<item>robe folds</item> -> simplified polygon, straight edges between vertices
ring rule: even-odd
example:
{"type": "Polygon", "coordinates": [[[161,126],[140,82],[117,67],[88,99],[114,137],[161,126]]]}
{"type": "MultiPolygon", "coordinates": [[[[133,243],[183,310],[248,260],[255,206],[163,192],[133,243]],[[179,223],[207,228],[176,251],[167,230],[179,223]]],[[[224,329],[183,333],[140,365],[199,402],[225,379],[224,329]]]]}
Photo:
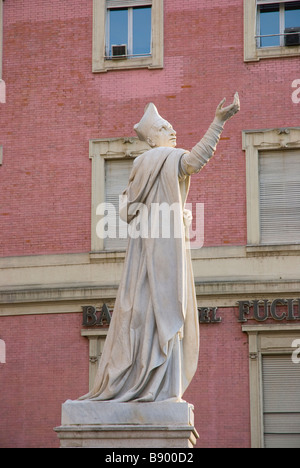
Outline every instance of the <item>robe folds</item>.
{"type": "Polygon", "coordinates": [[[104,401],[111,400],[122,402],[133,401],[149,402],[170,400],[179,401],[197,370],[199,347],[199,331],[197,307],[192,268],[188,242],[185,237],[184,215],[183,210],[189,188],[190,176],[179,177],[179,166],[184,150],[163,147],[150,150],[137,158],[134,163],[128,186],[123,195],[123,203],[120,210],[121,217],[134,227],[134,223],[142,223],[140,213],[141,203],[146,207],[148,227],[151,222],[151,206],[162,203],[179,207],[174,212],[174,223],[171,222],[170,236],[134,236],[129,238],[122,276],[108,333],[93,389],[80,399],[91,399],[104,401]]]}

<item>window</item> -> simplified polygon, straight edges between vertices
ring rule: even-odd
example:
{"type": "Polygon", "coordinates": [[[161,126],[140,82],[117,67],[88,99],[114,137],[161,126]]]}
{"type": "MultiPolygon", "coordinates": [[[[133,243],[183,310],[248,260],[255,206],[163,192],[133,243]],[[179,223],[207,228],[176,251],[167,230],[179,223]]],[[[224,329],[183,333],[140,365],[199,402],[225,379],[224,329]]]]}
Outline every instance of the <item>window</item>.
{"type": "Polygon", "coordinates": [[[263,151],[259,153],[259,180],[260,202],[260,238],[261,244],[273,244],[300,243],[300,151],[286,151],[279,151],[267,152],[263,151]]]}
{"type": "Polygon", "coordinates": [[[300,242],[300,128],[282,128],[280,129],[243,131],[243,148],[246,152],[247,209],[247,224],[248,250],[257,248],[263,250],[264,246],[272,245],[272,250],[281,250],[285,251],[293,249],[298,251],[300,242]]]}
{"type": "Polygon", "coordinates": [[[258,2],[257,23],[257,47],[269,47],[284,46],[289,43],[293,44],[292,40],[294,40],[294,45],[300,45],[300,1],[295,1],[293,2],[271,3],[262,2],[258,2]],[[299,28],[299,33],[297,33],[297,28],[299,28]]]}
{"type": "Polygon", "coordinates": [[[125,252],[127,244],[127,240],[124,235],[124,231],[120,231],[120,227],[118,219],[119,196],[127,186],[132,165],[134,158],[151,148],[145,142],[141,142],[137,137],[123,138],[99,139],[90,141],[90,158],[92,161],[92,193],[91,234],[91,260],[100,261],[112,252],[122,251],[125,252]],[[104,232],[107,219],[113,229],[114,221],[116,224],[116,238],[108,238],[104,232]],[[108,202],[111,208],[111,215],[113,218],[111,222],[109,218],[110,212],[105,209],[108,202]]]}
{"type": "Polygon", "coordinates": [[[259,60],[263,58],[294,56],[300,54],[300,0],[289,1],[285,0],[280,0],[276,2],[268,0],[244,0],[244,26],[245,36],[244,41],[245,57],[245,61],[259,60]]]}
{"type": "MultiPolygon", "coordinates": [[[[124,56],[128,58],[151,55],[151,5],[145,5],[144,7],[114,8],[108,8],[107,12],[106,43],[106,58],[116,58],[124,56]]],[[[109,5],[115,2],[108,2],[109,5]]]]}
{"type": "Polygon", "coordinates": [[[104,72],[110,70],[138,68],[163,68],[163,0],[94,0],[93,54],[93,72],[104,72]]]}
{"type": "Polygon", "coordinates": [[[263,422],[264,432],[263,436],[265,448],[300,448],[300,400],[294,396],[300,394],[300,370],[299,365],[293,362],[290,355],[281,354],[277,355],[272,355],[264,354],[262,357],[262,377],[263,399],[263,422]]]}
{"type": "Polygon", "coordinates": [[[112,235],[104,238],[104,250],[111,250],[115,251],[122,250],[126,250],[127,244],[127,224],[120,222],[119,213],[119,197],[127,186],[132,168],[133,160],[132,158],[126,159],[113,160],[105,160],[105,201],[107,204],[107,214],[106,218],[109,224],[112,235]]]}
{"type": "Polygon", "coordinates": [[[249,338],[249,361],[250,395],[251,435],[251,448],[300,448],[300,406],[298,397],[300,389],[300,364],[298,359],[299,349],[299,335],[300,329],[299,325],[271,325],[256,326],[246,325],[241,328],[247,333],[249,338]]]}

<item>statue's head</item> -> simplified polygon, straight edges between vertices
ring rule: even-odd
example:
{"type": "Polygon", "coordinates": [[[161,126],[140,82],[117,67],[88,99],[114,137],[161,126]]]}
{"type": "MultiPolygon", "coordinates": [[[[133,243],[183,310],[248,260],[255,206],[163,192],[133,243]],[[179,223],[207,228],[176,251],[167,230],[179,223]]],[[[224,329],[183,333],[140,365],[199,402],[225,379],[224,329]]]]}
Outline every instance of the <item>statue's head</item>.
{"type": "Polygon", "coordinates": [[[134,130],[135,130],[138,136],[141,141],[145,141],[152,147],[176,147],[176,133],[171,124],[160,116],[155,105],[151,103],[146,106],[143,117],[139,123],[134,126],[134,130]]]}

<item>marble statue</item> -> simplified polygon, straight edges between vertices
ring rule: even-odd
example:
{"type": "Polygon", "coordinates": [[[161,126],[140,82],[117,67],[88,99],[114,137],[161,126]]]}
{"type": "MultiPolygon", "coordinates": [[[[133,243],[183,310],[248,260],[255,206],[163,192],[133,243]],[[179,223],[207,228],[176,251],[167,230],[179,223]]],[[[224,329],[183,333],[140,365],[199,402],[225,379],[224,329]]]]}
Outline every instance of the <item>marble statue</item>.
{"type": "Polygon", "coordinates": [[[123,194],[123,202],[120,212],[121,217],[130,224],[136,222],[140,205],[146,206],[149,214],[153,205],[162,203],[177,204],[180,208],[175,215],[175,224],[182,232],[182,236],[175,236],[172,228],[168,238],[155,236],[129,238],[125,262],[109,330],[93,388],[88,394],[80,398],[101,401],[127,402],[182,401],[182,396],[194,376],[198,364],[199,342],[199,331],[197,307],[190,253],[186,245],[185,224],[190,222],[190,217],[185,215],[184,206],[188,193],[191,175],[199,172],[213,155],[226,121],[239,111],[240,107],[238,92],[232,104],[224,108],[225,98],[217,108],[215,117],[208,131],[199,143],[189,152],[176,148],[176,133],[171,124],[160,116],[154,104],[149,103],[142,118],[134,127],[139,139],[147,142],[153,148],[135,159],[128,186],[123,194]]]}

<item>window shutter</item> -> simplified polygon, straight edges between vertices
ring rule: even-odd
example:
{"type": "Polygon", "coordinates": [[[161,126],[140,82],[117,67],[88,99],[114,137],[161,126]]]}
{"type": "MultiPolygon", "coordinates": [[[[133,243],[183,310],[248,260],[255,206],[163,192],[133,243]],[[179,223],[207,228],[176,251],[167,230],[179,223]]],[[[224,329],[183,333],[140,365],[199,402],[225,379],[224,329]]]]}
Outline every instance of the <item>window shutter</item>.
{"type": "Polygon", "coordinates": [[[273,152],[260,152],[259,165],[260,193],[260,231],[262,244],[274,244],[295,243],[300,242],[300,153],[296,151],[273,152]]]}
{"type": "Polygon", "coordinates": [[[300,448],[300,443],[300,364],[295,364],[292,362],[291,355],[262,355],[263,388],[264,429],[265,448],[300,448]]]}
{"type": "Polygon", "coordinates": [[[121,229],[120,229],[119,206],[119,197],[127,186],[132,167],[133,161],[132,159],[126,159],[122,160],[105,160],[105,191],[106,203],[112,204],[115,209],[115,217],[113,210],[108,210],[108,214],[107,219],[110,226],[116,226],[116,238],[107,237],[104,241],[104,246],[105,250],[126,250],[127,244],[127,237],[125,237],[127,232],[127,224],[121,223],[121,229]]]}
{"type": "Polygon", "coordinates": [[[152,0],[108,0],[106,1],[107,7],[108,8],[122,8],[122,7],[126,8],[130,7],[147,6],[152,5],[152,0]]]}

